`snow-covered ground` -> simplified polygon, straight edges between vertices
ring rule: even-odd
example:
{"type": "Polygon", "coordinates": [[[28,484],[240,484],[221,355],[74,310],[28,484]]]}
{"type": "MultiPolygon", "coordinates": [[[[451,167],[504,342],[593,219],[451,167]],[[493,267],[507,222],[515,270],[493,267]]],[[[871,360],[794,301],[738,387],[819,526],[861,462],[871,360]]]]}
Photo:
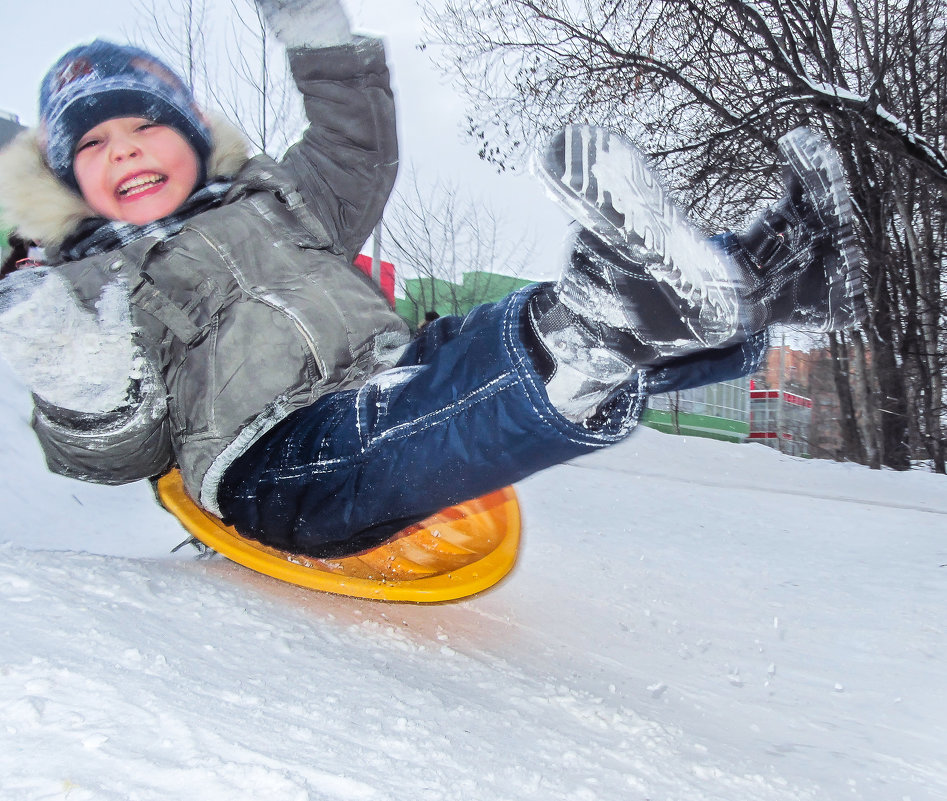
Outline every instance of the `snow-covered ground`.
{"type": "Polygon", "coordinates": [[[786,458],[766,448],[670,437],[642,429],[624,445],[534,477],[520,486],[526,529],[518,566],[504,584],[472,600],[435,607],[378,604],[307,592],[251,573],[221,559],[198,561],[188,552],[168,553],[184,534],[154,503],[147,485],[115,488],[89,486],[47,475],[28,428],[28,398],[0,366],[0,451],[4,480],[0,493],[0,797],[5,801],[331,800],[404,801],[559,799],[779,801],[862,799],[877,801],[942,801],[947,795],[947,478],[921,473],[902,474],[786,458]]]}

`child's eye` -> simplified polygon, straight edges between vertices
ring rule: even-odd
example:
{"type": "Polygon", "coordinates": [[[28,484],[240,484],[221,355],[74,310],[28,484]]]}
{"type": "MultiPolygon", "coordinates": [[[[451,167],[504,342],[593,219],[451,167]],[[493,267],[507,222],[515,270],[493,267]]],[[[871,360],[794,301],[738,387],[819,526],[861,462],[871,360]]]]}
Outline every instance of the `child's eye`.
{"type": "Polygon", "coordinates": [[[90,140],[85,140],[79,143],[76,148],[76,153],[86,150],[98,144],[100,140],[96,139],[88,139],[90,140]]]}
{"type": "Polygon", "coordinates": [[[152,122],[147,122],[147,123],[140,124],[136,130],[141,131],[157,127],[159,124],[152,122]]]}

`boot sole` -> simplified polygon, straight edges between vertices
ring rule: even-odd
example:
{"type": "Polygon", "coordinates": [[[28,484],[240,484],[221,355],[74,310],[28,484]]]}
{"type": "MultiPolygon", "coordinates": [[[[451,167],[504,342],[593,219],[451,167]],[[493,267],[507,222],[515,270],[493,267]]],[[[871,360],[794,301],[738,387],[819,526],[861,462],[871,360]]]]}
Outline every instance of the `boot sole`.
{"type": "Polygon", "coordinates": [[[725,256],[713,248],[668,198],[667,193],[638,149],[623,136],[597,126],[571,125],[558,132],[534,162],[534,170],[558,202],[586,229],[630,260],[637,262],[658,282],[666,286],[678,300],[677,305],[694,337],[711,348],[733,339],[740,329],[741,315],[736,275],[725,256]]]}
{"type": "Polygon", "coordinates": [[[861,276],[861,264],[865,261],[853,227],[853,205],[847,187],[845,171],[837,154],[830,144],[821,137],[806,128],[797,128],[779,139],[778,146],[782,156],[804,186],[808,198],[825,230],[832,233],[832,250],[839,254],[838,265],[826,267],[827,301],[828,312],[819,332],[835,331],[855,326],[866,318],[868,313],[861,276]]]}

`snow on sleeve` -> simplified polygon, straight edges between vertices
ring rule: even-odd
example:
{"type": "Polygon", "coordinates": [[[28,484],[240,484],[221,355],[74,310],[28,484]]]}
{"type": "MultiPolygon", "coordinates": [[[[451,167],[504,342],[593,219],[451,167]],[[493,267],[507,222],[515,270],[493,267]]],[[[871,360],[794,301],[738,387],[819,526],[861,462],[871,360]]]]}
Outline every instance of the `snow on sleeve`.
{"type": "Polygon", "coordinates": [[[292,48],[325,47],[350,43],[352,39],[349,21],[339,0],[256,0],[257,7],[284,46],[292,48]]]}
{"type": "Polygon", "coordinates": [[[63,278],[54,272],[33,277],[24,291],[16,292],[20,297],[0,312],[0,350],[21,379],[37,394],[53,405],[79,412],[98,413],[114,410],[126,404],[130,382],[141,374],[141,358],[135,346],[126,285],[117,282],[106,287],[98,302],[96,316],[81,307],[63,278]]]}

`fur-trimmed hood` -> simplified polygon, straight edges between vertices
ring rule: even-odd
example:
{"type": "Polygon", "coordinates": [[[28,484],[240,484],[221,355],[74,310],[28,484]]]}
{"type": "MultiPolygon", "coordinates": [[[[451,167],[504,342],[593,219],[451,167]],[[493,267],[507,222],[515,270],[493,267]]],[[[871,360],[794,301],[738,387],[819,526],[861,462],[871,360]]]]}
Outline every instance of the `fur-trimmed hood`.
{"type": "MultiPolygon", "coordinates": [[[[46,165],[37,129],[30,129],[20,134],[0,152],[0,205],[3,221],[24,239],[36,242],[47,248],[57,248],[82,220],[97,216],[81,197],[60,181],[46,165]]],[[[208,115],[208,123],[213,137],[213,147],[207,167],[208,176],[233,177],[249,159],[249,144],[234,125],[219,115],[208,115]]]]}

